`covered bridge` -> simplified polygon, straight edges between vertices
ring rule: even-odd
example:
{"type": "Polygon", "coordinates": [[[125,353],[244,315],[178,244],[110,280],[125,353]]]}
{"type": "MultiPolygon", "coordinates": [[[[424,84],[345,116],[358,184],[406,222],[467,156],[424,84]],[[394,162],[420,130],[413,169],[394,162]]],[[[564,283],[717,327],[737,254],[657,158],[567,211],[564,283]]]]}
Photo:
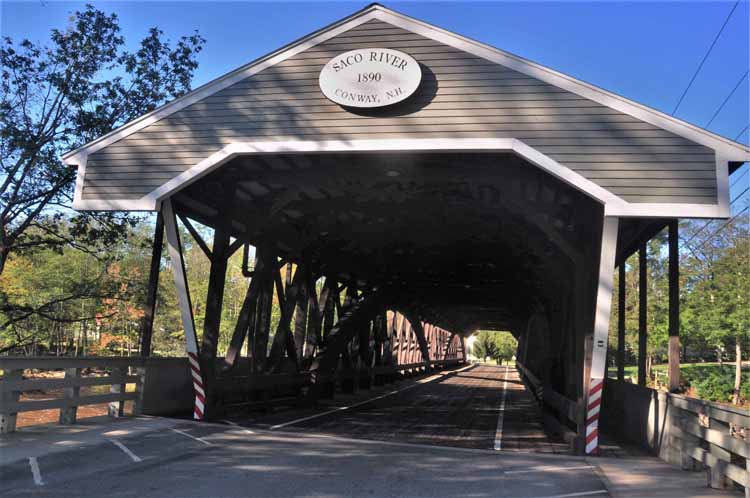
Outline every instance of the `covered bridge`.
{"type": "MultiPolygon", "coordinates": [[[[310,396],[324,395],[337,375],[353,370],[374,377],[399,365],[431,366],[464,358],[463,339],[478,329],[510,330],[520,341],[518,357],[523,372],[557,394],[561,419],[577,432],[581,450],[597,452],[598,399],[603,385],[614,268],[668,224],[671,249],[676,256],[677,218],[726,218],[729,214],[728,173],[750,158],[748,148],[695,126],[514,55],[374,4],[215,80],[64,156],[66,163],[78,168],[74,207],[80,210],[158,211],[165,226],[193,370],[197,417],[213,417],[238,391],[291,376],[303,376],[310,396]],[[257,249],[246,299],[225,359],[216,358],[227,257],[249,244],[257,249]],[[175,217],[180,217],[211,259],[206,318],[198,345],[175,217]],[[270,304],[275,292],[282,306],[281,322],[269,344],[270,304]],[[233,375],[246,339],[250,376],[233,375]],[[189,220],[214,228],[212,244],[202,242],[189,220]],[[284,283],[279,269],[288,263],[297,269],[284,283]]],[[[676,260],[671,271],[672,347],[678,348],[676,260]]]]}

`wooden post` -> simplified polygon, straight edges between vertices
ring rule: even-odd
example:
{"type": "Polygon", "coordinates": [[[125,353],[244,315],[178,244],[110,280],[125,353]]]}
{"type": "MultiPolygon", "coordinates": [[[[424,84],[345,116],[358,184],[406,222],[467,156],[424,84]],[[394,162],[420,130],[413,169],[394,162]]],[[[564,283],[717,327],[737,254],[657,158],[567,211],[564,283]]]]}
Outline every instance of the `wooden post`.
{"type": "Polygon", "coordinates": [[[276,270],[276,256],[265,248],[259,258],[263,257],[265,270],[262,278],[255,329],[255,339],[253,359],[253,372],[261,372],[265,364],[268,352],[268,344],[270,329],[274,283],[274,279],[273,274],[276,270]]]}
{"type": "MultiPolygon", "coordinates": [[[[0,412],[0,434],[5,434],[15,432],[16,428],[16,423],[17,413],[4,413],[0,412]]],[[[4,388],[0,392],[0,406],[5,407],[12,404],[16,404],[19,400],[20,396],[20,391],[5,390],[4,386],[0,385],[0,388],[4,388]]],[[[3,381],[18,381],[22,379],[22,370],[9,370],[4,373],[3,381]]]]}
{"type": "MultiPolygon", "coordinates": [[[[71,425],[76,423],[77,410],[77,406],[71,406],[69,407],[61,408],[59,415],[59,423],[63,425],[71,425]]],[[[64,399],[74,399],[79,397],[80,390],[80,386],[64,387],[64,399]]],[[[69,368],[65,370],[65,379],[79,379],[81,368],[69,368]]]]}
{"type": "MultiPolygon", "coordinates": [[[[300,287],[295,308],[294,317],[294,342],[297,353],[297,358],[301,361],[305,357],[306,349],[306,341],[307,327],[309,303],[310,299],[308,295],[307,282],[308,279],[306,273],[308,269],[299,266],[297,270],[303,274],[305,278],[300,287]]],[[[307,347],[311,346],[308,342],[307,347]]]]}
{"type": "Polygon", "coordinates": [[[144,314],[141,325],[141,356],[150,356],[154,320],[160,270],[160,266],[163,242],[164,224],[162,211],[157,213],[155,229],[152,248],[152,252],[144,314]]]}
{"type": "Polygon", "coordinates": [[[215,379],[216,357],[220,331],[220,325],[229,250],[230,236],[223,226],[217,226],[214,232],[213,243],[206,301],[202,343],[200,352],[201,364],[206,391],[210,395],[212,388],[212,384],[215,379]]]}
{"type": "Polygon", "coordinates": [[[179,233],[177,229],[176,219],[171,200],[167,199],[162,204],[167,242],[173,276],[179,305],[182,324],[185,334],[185,343],[186,351],[189,361],[195,397],[194,418],[199,420],[203,419],[203,415],[205,402],[204,377],[197,360],[198,350],[197,338],[192,308],[179,233]]]}
{"type": "Polygon", "coordinates": [[[585,422],[585,454],[599,455],[598,432],[601,402],[606,374],[606,361],[611,310],[611,302],[613,286],[613,275],[618,236],[619,219],[615,217],[605,217],[602,227],[602,238],[600,252],[596,298],[594,311],[594,329],[590,347],[591,355],[590,365],[588,369],[589,379],[585,400],[586,411],[585,422]]]}
{"type": "Polygon", "coordinates": [[[679,286],[679,245],[678,220],[672,220],[669,224],[669,264],[668,268],[669,294],[669,332],[668,353],[669,391],[674,392],[678,391],[680,387],[680,341],[679,337],[680,327],[679,286]]]}
{"type": "Polygon", "coordinates": [[[617,364],[617,378],[620,382],[624,381],[625,341],[626,313],[626,264],[624,260],[619,264],[618,273],[618,335],[617,364]]]}
{"type": "MultiPolygon", "coordinates": [[[[110,392],[114,394],[118,393],[124,395],[126,391],[125,377],[127,376],[127,367],[115,367],[112,371],[113,375],[121,378],[123,383],[111,385],[110,392]]],[[[109,402],[108,412],[111,417],[119,418],[124,416],[124,406],[125,402],[121,400],[109,402]]]]}
{"type": "MultiPolygon", "coordinates": [[[[144,399],[147,370],[149,367],[147,362],[146,364],[136,367],[135,371],[138,378],[136,382],[136,398],[133,409],[133,415],[140,415],[143,413],[144,399]]],[[[152,368],[152,374],[156,369],[157,368],[152,368]]]]}
{"type": "Polygon", "coordinates": [[[646,368],[647,346],[647,297],[648,293],[647,270],[647,246],[645,241],[640,246],[638,253],[639,259],[639,325],[638,348],[638,386],[646,386],[646,368]]]}

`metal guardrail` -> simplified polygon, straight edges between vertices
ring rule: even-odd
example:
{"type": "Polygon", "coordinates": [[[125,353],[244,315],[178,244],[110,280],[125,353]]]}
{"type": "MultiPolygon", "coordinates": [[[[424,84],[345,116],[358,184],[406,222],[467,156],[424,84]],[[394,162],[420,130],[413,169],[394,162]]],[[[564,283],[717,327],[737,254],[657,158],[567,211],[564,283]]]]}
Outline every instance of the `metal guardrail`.
{"type": "Polygon", "coordinates": [[[143,383],[143,368],[145,358],[139,357],[81,357],[77,358],[41,357],[0,357],[0,368],[4,373],[0,383],[0,433],[15,432],[17,413],[51,409],[60,409],[59,423],[66,425],[76,423],[77,407],[87,405],[109,403],[108,412],[110,416],[119,417],[124,415],[124,405],[126,401],[135,401],[134,414],[140,413],[139,396],[143,383]],[[65,376],[61,379],[24,379],[22,373],[26,369],[47,370],[65,369],[65,376]],[[21,393],[33,391],[45,391],[53,389],[63,389],[62,397],[45,400],[20,400],[21,393]],[[86,386],[101,386],[110,385],[110,393],[80,396],[80,388],[86,386]],[[81,377],[81,371],[89,366],[108,370],[107,375],[87,377],[81,377]],[[127,392],[126,388],[127,384],[136,384],[135,392],[127,392]],[[137,375],[129,375],[130,367],[136,367],[137,375]]]}
{"type": "Polygon", "coordinates": [[[745,488],[745,496],[750,498],[750,413],[746,410],[724,406],[675,394],[668,394],[668,401],[671,408],[671,426],[669,434],[669,444],[682,454],[682,467],[687,470],[707,468],[710,486],[716,488],[727,488],[730,480],[745,488]]]}

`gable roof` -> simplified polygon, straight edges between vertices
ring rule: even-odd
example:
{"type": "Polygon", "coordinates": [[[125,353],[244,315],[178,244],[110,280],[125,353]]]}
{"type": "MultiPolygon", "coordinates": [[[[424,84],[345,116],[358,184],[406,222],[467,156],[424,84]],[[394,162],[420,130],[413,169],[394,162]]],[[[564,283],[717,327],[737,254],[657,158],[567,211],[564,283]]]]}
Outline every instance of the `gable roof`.
{"type": "Polygon", "coordinates": [[[323,28],[206,84],[132,121],[93,141],[63,155],[64,163],[78,166],[89,155],[229,86],[361,24],[373,20],[379,20],[399,27],[525,74],[631,116],[699,144],[714,150],[723,160],[742,163],[750,160],[750,148],[674,117],[523,58],[394,11],[378,4],[373,4],[348,17],[323,28]]]}

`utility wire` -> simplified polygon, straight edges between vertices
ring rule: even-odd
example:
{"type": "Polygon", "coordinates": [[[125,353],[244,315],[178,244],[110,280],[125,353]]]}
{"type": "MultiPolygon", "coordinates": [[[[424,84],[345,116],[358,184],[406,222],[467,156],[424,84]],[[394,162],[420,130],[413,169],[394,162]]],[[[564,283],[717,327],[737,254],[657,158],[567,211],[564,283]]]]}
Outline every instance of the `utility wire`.
{"type": "Polygon", "coordinates": [[[700,249],[713,239],[714,236],[716,235],[733,221],[740,216],[750,208],[750,206],[747,206],[733,216],[709,236],[699,245],[692,248],[693,249],[700,249]]]}
{"type": "Polygon", "coordinates": [[[745,126],[737,135],[734,139],[734,141],[736,141],[741,137],[744,132],[748,130],[748,128],[750,125],[745,125],[745,126]]]}
{"type": "Polygon", "coordinates": [[[695,80],[714,47],[721,35],[727,24],[740,2],[740,0],[737,0],[729,13],[720,29],[692,77],[689,83],[682,94],[671,114],[673,116],[677,111],[695,80]]]}
{"type": "MultiPolygon", "coordinates": [[[[689,245],[692,240],[694,239],[706,228],[715,220],[709,220],[697,231],[687,240],[683,242],[685,245],[689,245]]],[[[748,187],[742,192],[730,201],[730,207],[748,191],[750,187],[748,187]]],[[[739,179],[733,183],[733,185],[737,183],[739,179]]],[[[745,175],[743,174],[740,178],[745,175]]]]}
{"type": "Polygon", "coordinates": [[[734,94],[748,75],[748,71],[747,69],[743,75],[729,94],[724,100],[711,118],[707,123],[704,128],[708,128],[734,94]]]}
{"type": "Polygon", "coordinates": [[[743,172],[730,186],[730,190],[735,185],[748,173],[748,169],[746,168],[743,172]]]}

